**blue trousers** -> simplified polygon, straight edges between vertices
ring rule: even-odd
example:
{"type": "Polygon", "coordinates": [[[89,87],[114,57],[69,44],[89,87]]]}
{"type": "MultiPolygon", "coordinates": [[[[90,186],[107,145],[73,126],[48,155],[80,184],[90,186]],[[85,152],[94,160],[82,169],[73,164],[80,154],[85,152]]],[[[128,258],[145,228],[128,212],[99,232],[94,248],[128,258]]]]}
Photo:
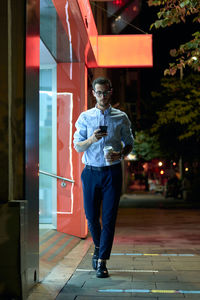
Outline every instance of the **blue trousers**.
{"type": "Polygon", "coordinates": [[[122,174],[121,163],[113,165],[105,169],[100,170],[84,168],[81,176],[83,191],[84,203],[84,207],[89,229],[93,239],[95,246],[100,248],[99,251],[99,259],[109,259],[112,247],[114,237],[115,227],[116,220],[120,197],[121,193],[122,181],[122,174]],[[101,223],[100,218],[101,207],[102,208],[102,212],[101,223]]]}

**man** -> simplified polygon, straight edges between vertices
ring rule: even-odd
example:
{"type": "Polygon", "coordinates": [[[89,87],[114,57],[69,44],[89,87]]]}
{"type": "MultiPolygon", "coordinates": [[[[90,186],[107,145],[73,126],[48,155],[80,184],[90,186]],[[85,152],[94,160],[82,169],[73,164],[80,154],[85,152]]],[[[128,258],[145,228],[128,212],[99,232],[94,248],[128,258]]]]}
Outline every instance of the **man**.
{"type": "Polygon", "coordinates": [[[106,262],[110,257],[111,250],[113,242],[117,212],[121,193],[122,180],[121,159],[130,153],[133,147],[133,137],[131,129],[131,124],[126,114],[118,109],[113,108],[110,104],[110,99],[112,92],[112,86],[110,80],[102,77],[95,79],[92,85],[93,89],[92,92],[97,102],[95,107],[86,111],[81,113],[76,123],[76,131],[74,135],[74,146],[77,152],[84,152],[82,159],[85,167],[81,175],[84,200],[84,207],[89,229],[91,233],[95,247],[92,262],[93,267],[96,271],[97,278],[104,278],[109,276],[106,266],[106,262]],[[112,145],[113,151],[104,157],[103,147],[112,145]],[[102,228],[100,222],[100,209],[102,201],[102,228]],[[107,126],[107,132],[101,131],[100,126],[107,126]]]}

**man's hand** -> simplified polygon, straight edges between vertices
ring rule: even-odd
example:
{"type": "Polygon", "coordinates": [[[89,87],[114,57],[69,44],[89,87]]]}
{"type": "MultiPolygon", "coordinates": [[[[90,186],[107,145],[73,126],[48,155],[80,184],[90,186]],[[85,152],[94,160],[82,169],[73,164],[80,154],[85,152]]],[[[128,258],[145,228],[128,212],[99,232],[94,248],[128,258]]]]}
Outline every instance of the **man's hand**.
{"type": "Polygon", "coordinates": [[[102,131],[100,129],[96,129],[93,134],[90,138],[92,142],[93,143],[97,142],[99,140],[103,137],[107,136],[107,133],[100,132],[102,131]]]}
{"type": "Polygon", "coordinates": [[[101,132],[101,129],[98,129],[93,132],[92,136],[91,136],[87,139],[83,141],[79,142],[76,143],[76,147],[75,148],[77,152],[81,152],[85,151],[94,143],[95,143],[103,137],[108,135],[106,134],[108,133],[105,133],[101,132]]]}
{"type": "Polygon", "coordinates": [[[108,162],[113,163],[111,162],[117,161],[124,158],[124,156],[127,156],[132,150],[132,145],[127,145],[119,152],[113,151],[107,154],[106,158],[108,162]]]}
{"type": "Polygon", "coordinates": [[[107,161],[113,163],[111,162],[117,161],[121,159],[121,152],[117,152],[113,151],[109,153],[106,155],[106,157],[107,161]]]}

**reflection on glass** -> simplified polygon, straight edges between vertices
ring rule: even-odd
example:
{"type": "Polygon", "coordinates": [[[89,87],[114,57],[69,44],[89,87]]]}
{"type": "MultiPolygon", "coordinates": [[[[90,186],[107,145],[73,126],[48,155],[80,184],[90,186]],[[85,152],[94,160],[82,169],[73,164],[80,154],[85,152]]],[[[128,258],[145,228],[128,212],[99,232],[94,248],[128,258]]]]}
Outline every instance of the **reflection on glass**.
{"type": "MultiPolygon", "coordinates": [[[[57,169],[59,174],[64,174],[65,177],[74,180],[74,171],[72,159],[73,137],[72,131],[73,105],[73,94],[66,92],[58,92],[57,95],[57,101],[58,109],[57,113],[58,121],[57,135],[58,143],[58,147],[57,151],[58,151],[57,169]]],[[[74,204],[74,183],[67,183],[66,189],[58,188],[58,209],[57,214],[73,214],[74,204]]]]}
{"type": "Polygon", "coordinates": [[[62,23],[58,16],[55,8],[53,4],[52,0],[40,0],[40,37],[43,42],[49,51],[56,61],[63,62],[76,62],[78,61],[74,52],[72,48],[71,40],[70,21],[67,13],[66,17],[67,19],[68,35],[63,27],[62,23]]]}
{"type": "MultiPolygon", "coordinates": [[[[39,160],[40,170],[47,172],[56,174],[56,103],[54,81],[56,73],[55,66],[50,66],[45,68],[41,66],[40,71],[40,108],[39,141],[39,160]]],[[[40,174],[39,182],[40,186],[39,190],[40,206],[40,223],[46,223],[50,224],[54,223],[53,220],[53,211],[55,211],[54,207],[56,202],[56,181],[55,179],[42,174],[40,174]]]]}

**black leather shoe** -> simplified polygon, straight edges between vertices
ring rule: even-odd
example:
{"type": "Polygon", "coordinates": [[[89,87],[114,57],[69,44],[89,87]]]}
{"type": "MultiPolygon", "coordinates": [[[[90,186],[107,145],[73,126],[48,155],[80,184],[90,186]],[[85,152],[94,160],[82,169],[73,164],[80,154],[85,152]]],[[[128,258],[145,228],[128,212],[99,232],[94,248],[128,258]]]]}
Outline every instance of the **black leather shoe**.
{"type": "Polygon", "coordinates": [[[100,278],[104,278],[109,277],[108,271],[106,267],[106,261],[102,261],[98,262],[97,268],[96,277],[100,278]]]}
{"type": "Polygon", "coordinates": [[[94,270],[97,270],[97,267],[99,255],[99,248],[96,248],[95,246],[94,253],[92,259],[92,266],[94,270]]]}

